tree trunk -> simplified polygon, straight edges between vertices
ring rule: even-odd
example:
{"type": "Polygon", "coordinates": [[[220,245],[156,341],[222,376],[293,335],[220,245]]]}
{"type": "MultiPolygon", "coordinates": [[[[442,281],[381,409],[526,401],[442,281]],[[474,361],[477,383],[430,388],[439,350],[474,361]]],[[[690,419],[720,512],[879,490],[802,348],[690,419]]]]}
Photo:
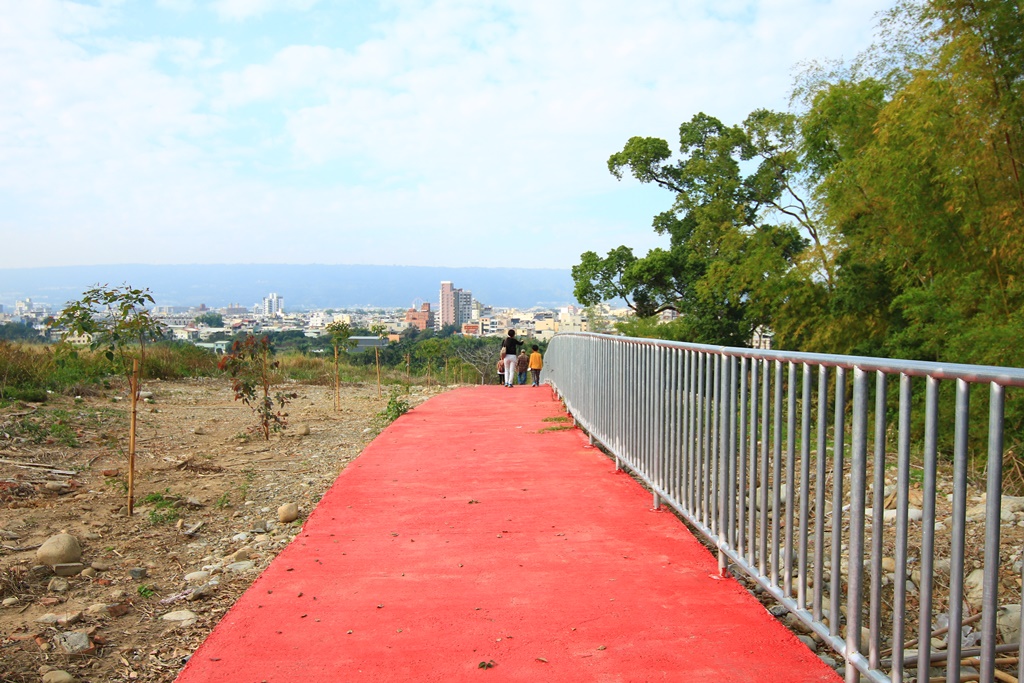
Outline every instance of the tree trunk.
{"type": "Polygon", "coordinates": [[[129,438],[128,488],[127,494],[128,498],[128,516],[132,516],[134,511],[134,484],[136,441],[137,411],[137,403],[139,395],[139,378],[140,372],[138,359],[133,359],[133,369],[130,381],[131,397],[130,429],[129,438]]]}
{"type": "Polygon", "coordinates": [[[378,386],[378,398],[381,398],[382,394],[381,387],[381,370],[379,356],[379,348],[375,346],[375,356],[377,376],[378,386]]]}
{"type": "Polygon", "coordinates": [[[336,412],[340,411],[340,399],[339,376],[339,351],[337,345],[334,348],[335,379],[334,386],[334,406],[336,412]]]}

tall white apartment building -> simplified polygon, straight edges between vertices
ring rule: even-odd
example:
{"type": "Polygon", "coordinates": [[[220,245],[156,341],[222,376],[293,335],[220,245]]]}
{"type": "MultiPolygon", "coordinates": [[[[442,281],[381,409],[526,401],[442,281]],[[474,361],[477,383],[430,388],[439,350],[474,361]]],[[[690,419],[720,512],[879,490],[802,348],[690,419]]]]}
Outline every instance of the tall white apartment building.
{"type": "Polygon", "coordinates": [[[284,313],[284,299],[276,293],[270,293],[268,296],[263,298],[261,310],[262,315],[268,317],[281,317],[284,313]]]}

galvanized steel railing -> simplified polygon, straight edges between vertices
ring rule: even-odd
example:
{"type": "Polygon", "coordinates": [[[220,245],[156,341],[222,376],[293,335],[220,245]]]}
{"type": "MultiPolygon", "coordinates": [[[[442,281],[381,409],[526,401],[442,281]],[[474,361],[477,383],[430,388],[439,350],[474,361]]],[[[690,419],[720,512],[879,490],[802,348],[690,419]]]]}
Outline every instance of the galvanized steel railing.
{"type": "Polygon", "coordinates": [[[1000,588],[1000,539],[1005,387],[1024,386],[1024,370],[706,346],[582,333],[556,335],[545,353],[544,381],[553,386],[580,427],[653,490],[655,507],[666,502],[717,547],[720,570],[739,569],[762,587],[845,660],[847,681],[904,681],[904,671],[917,666],[918,683],[929,681],[929,666],[948,662],[947,682],[959,682],[961,659],[978,657],[981,681],[994,681],[997,653],[1023,654],[1019,643],[998,643],[997,610],[1001,600],[1021,600],[1000,588]],[[983,549],[965,546],[981,519],[968,518],[969,428],[971,387],[988,384],[987,443],[983,549]],[[951,508],[949,541],[936,548],[936,512],[940,392],[942,382],[954,383],[951,508]],[[945,650],[931,646],[942,614],[952,626],[980,621],[981,647],[962,647],[961,637],[949,637],[945,650]],[[980,614],[965,617],[965,558],[984,559],[980,614]],[[892,466],[895,470],[895,508],[886,516],[886,474],[892,466]],[[949,560],[949,586],[936,579],[935,559],[949,560]],[[914,383],[925,383],[924,406],[911,394],[914,383]],[[917,629],[916,653],[906,638],[917,629]],[[899,387],[890,401],[890,383],[899,387]]]}

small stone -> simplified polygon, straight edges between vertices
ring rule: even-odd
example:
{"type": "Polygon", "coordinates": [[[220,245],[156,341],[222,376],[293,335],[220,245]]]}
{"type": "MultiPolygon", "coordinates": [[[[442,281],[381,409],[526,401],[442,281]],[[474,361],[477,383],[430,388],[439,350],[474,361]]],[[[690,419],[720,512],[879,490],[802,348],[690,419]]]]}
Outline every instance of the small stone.
{"type": "Polygon", "coordinates": [[[216,585],[212,583],[208,583],[199,586],[194,589],[192,593],[190,593],[187,599],[190,601],[194,601],[208,597],[214,594],[216,590],[216,585]]]}
{"type": "Polygon", "coordinates": [[[250,536],[247,532],[241,532],[234,535],[231,540],[235,542],[245,542],[249,540],[250,536]]]}
{"type": "Polygon", "coordinates": [[[86,633],[78,631],[73,631],[59,634],[55,637],[56,644],[68,655],[87,654],[95,648],[86,633]]]}
{"type": "Polygon", "coordinates": [[[45,489],[51,491],[59,492],[67,488],[65,484],[60,482],[49,481],[45,483],[45,489]]]}
{"type": "Polygon", "coordinates": [[[190,584],[204,584],[209,578],[211,574],[207,571],[196,571],[185,575],[184,580],[190,584]]]}
{"type": "Polygon", "coordinates": [[[71,674],[63,670],[52,670],[42,675],[42,683],[76,683],[77,679],[71,674]]]}
{"type": "Polygon", "coordinates": [[[101,560],[96,560],[91,563],[90,567],[98,572],[108,571],[113,565],[109,562],[101,560]]]}
{"type": "Polygon", "coordinates": [[[923,511],[919,509],[915,508],[908,508],[907,515],[908,521],[913,522],[918,522],[922,521],[923,517],[923,511]]]}
{"type": "Polygon", "coordinates": [[[126,603],[119,603],[115,604],[107,605],[107,613],[112,617],[120,617],[129,612],[129,605],[126,603]]]}
{"type": "Polygon", "coordinates": [[[148,573],[146,567],[134,567],[129,569],[129,574],[131,578],[138,581],[146,578],[148,573]]]}
{"type": "Polygon", "coordinates": [[[34,620],[36,623],[49,624],[56,624],[59,618],[58,614],[50,613],[46,613],[34,620]]]}
{"type": "Polygon", "coordinates": [[[1019,642],[1020,636],[1021,606],[1020,604],[1001,605],[997,611],[997,627],[1003,639],[1003,643],[1010,643],[1019,642]]]}
{"type": "Polygon", "coordinates": [[[86,611],[89,614],[102,614],[107,611],[108,605],[101,603],[95,603],[89,606],[86,611]]]}
{"type": "Polygon", "coordinates": [[[193,430],[193,434],[198,435],[198,436],[205,435],[206,433],[205,429],[201,426],[196,426],[193,430]]]}
{"type": "Polygon", "coordinates": [[[881,566],[882,570],[888,573],[894,572],[896,568],[896,562],[894,558],[887,557],[883,557],[881,561],[881,566]]]}
{"type": "Polygon", "coordinates": [[[255,564],[253,561],[242,561],[232,563],[226,566],[224,570],[237,573],[248,571],[254,568],[255,564]]]}
{"type": "Polygon", "coordinates": [[[98,574],[97,570],[96,570],[91,567],[87,567],[81,571],[81,576],[88,578],[95,578],[98,574]]]}
{"type": "Polygon", "coordinates": [[[16,597],[10,597],[2,600],[2,607],[8,607],[18,605],[21,601],[16,597]]]}
{"type": "Polygon", "coordinates": [[[809,649],[813,652],[817,652],[817,644],[815,640],[808,635],[801,634],[796,637],[809,649]]]}
{"type": "Polygon", "coordinates": [[[186,499],[186,505],[197,508],[203,506],[202,502],[198,497],[191,496],[186,499]]]}
{"type": "Polygon", "coordinates": [[[57,625],[66,626],[72,625],[78,622],[82,619],[82,612],[78,611],[79,612],[72,612],[60,615],[57,621],[57,625]]]}
{"type": "Polygon", "coordinates": [[[294,434],[301,436],[307,436],[311,434],[310,428],[308,424],[302,424],[297,427],[294,434]]]}
{"type": "Polygon", "coordinates": [[[65,592],[69,589],[69,583],[65,578],[57,577],[53,577],[48,584],[47,589],[50,592],[58,593],[65,592]]]}
{"type": "Polygon", "coordinates": [[[45,565],[52,566],[64,563],[76,563],[81,560],[82,552],[78,539],[74,536],[62,533],[52,536],[45,541],[36,552],[37,561],[45,565]]]}
{"type": "Polygon", "coordinates": [[[298,506],[294,503],[286,503],[278,508],[278,520],[282,523],[290,523],[298,518],[298,506]]]}
{"type": "Polygon", "coordinates": [[[177,622],[184,626],[188,626],[194,624],[199,617],[193,612],[189,610],[179,610],[164,614],[161,618],[162,620],[172,622],[177,622]]]}
{"type": "Polygon", "coordinates": [[[246,560],[250,558],[252,553],[252,549],[248,547],[244,547],[237,550],[233,553],[229,557],[230,562],[238,562],[246,560]]]}
{"type": "Polygon", "coordinates": [[[79,562],[73,562],[71,563],[60,563],[53,566],[54,572],[57,576],[66,577],[79,575],[85,567],[85,565],[79,562]]]}

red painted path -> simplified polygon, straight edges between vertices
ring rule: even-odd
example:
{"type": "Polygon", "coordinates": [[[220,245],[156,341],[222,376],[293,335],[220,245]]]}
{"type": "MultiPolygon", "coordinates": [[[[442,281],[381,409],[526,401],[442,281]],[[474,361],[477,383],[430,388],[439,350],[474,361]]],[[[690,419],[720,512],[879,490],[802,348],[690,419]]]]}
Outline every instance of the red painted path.
{"type": "Polygon", "coordinates": [[[718,578],[715,560],[671,513],[651,511],[650,495],[590,445],[579,430],[550,430],[560,424],[543,419],[564,415],[548,388],[490,386],[460,389],[433,398],[396,421],[347,467],[307,520],[301,533],[273,562],[227,614],[179,675],[178,682],[474,681],[839,681],[838,677],[772,617],[736,581],[718,578]]]}

